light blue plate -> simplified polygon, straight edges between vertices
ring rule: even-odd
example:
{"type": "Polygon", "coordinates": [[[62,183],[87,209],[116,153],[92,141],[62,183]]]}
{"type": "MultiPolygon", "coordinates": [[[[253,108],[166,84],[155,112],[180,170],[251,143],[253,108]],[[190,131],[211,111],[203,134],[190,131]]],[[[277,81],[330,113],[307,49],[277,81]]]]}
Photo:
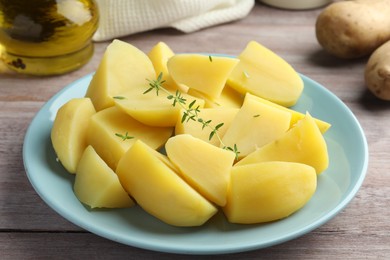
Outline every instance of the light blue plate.
{"type": "Polygon", "coordinates": [[[117,242],[141,248],[158,251],[188,254],[218,254],[245,251],[264,248],[290,240],[309,232],[325,223],[337,214],[348,204],[358,191],[365,177],[368,163],[368,151],[366,139],[362,129],[357,120],[349,109],[334,95],[326,89],[307,77],[302,76],[305,86],[304,91],[295,109],[302,112],[310,111],[311,115],[331,123],[332,127],[325,135],[328,146],[330,158],[330,166],[324,173],[319,176],[318,188],[314,196],[305,207],[288,218],[268,224],[256,225],[237,225],[228,223],[222,214],[217,215],[202,227],[190,228],[179,228],[166,225],[148,214],[138,207],[118,210],[102,210],[90,211],[79,202],[72,191],[74,176],[67,173],[57,160],[50,139],[50,131],[58,108],[72,98],[84,96],[92,75],[88,75],[67,86],[47,102],[34,118],[26,134],[23,149],[23,159],[28,178],[36,191],[47,204],[66,219],[82,228],[98,235],[117,242]]]}

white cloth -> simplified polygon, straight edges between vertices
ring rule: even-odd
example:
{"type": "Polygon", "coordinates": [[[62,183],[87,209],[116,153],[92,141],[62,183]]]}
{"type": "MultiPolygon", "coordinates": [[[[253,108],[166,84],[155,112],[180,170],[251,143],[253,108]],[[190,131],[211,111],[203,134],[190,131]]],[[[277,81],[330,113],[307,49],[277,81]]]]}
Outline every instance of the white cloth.
{"type": "Polygon", "coordinates": [[[255,3],[255,0],[96,0],[99,10],[100,16],[99,27],[93,38],[96,41],[103,41],[144,31],[160,28],[175,28],[186,33],[193,32],[207,27],[240,19],[245,17],[251,10],[255,3]]]}

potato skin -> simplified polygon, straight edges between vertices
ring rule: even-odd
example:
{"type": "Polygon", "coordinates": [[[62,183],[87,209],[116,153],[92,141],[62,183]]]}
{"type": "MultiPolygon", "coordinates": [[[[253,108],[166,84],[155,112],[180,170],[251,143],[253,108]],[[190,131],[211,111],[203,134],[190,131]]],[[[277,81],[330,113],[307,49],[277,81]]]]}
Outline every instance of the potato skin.
{"type": "Polygon", "coordinates": [[[390,101],[390,41],[388,41],[373,52],[368,61],[365,68],[365,80],[367,87],[374,95],[380,99],[390,101]]]}
{"type": "Polygon", "coordinates": [[[337,57],[345,59],[357,58],[369,55],[377,48],[385,42],[390,39],[390,21],[389,17],[390,9],[390,0],[357,0],[355,1],[349,1],[335,2],[324,9],[317,18],[315,29],[318,42],[327,52],[337,57]]]}

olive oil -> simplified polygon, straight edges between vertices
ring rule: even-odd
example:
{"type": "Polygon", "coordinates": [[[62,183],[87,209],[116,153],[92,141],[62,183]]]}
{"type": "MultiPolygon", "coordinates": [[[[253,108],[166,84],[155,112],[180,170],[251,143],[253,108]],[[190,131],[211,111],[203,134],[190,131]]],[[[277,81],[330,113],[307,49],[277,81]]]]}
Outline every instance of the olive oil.
{"type": "Polygon", "coordinates": [[[93,54],[93,44],[91,39],[97,28],[98,24],[98,12],[96,3],[92,0],[0,0],[0,41],[3,51],[1,57],[6,65],[11,69],[24,74],[43,75],[52,75],[65,73],[77,69],[87,63],[93,54]]]}

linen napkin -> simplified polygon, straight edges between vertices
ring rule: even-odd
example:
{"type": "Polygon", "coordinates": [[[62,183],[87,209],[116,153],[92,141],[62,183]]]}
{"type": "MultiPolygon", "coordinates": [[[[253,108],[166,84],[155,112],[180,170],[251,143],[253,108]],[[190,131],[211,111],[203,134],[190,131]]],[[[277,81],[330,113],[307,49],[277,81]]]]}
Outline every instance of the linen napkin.
{"type": "Polygon", "coordinates": [[[100,16],[99,27],[93,38],[96,41],[103,41],[144,31],[160,28],[175,28],[183,32],[188,33],[212,26],[244,18],[251,10],[256,0],[96,0],[99,10],[100,16]]]}

